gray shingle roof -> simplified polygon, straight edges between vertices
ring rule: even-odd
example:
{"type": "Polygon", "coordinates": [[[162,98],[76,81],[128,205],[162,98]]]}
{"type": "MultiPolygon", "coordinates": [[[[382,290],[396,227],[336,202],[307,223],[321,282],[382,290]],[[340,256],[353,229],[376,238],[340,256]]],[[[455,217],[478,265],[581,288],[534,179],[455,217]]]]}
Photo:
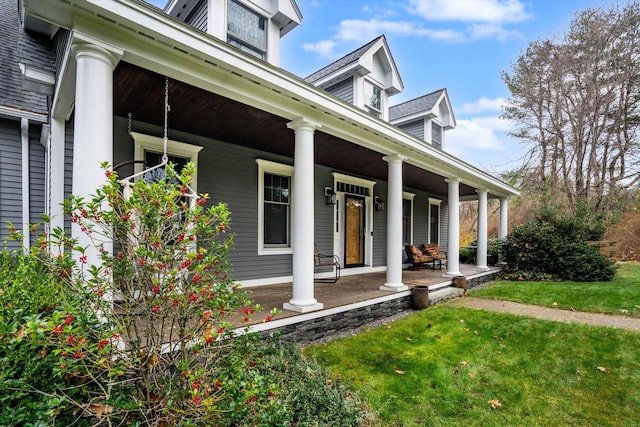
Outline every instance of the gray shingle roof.
{"type": "Polygon", "coordinates": [[[433,92],[413,99],[400,104],[389,107],[389,121],[393,121],[404,117],[409,116],[423,112],[430,111],[446,90],[445,88],[433,92]]]}
{"type": "Polygon", "coordinates": [[[19,65],[20,62],[49,71],[54,71],[54,55],[49,41],[44,37],[28,33],[20,29],[20,23],[18,9],[18,2],[14,0],[0,0],[0,105],[36,113],[47,114],[47,96],[23,90],[21,73],[19,65]]]}
{"type": "Polygon", "coordinates": [[[383,35],[376,38],[370,42],[339,59],[325,67],[324,67],[303,79],[309,83],[313,83],[334,72],[356,61],[369,50],[369,48],[379,40],[386,36],[383,35]]]}

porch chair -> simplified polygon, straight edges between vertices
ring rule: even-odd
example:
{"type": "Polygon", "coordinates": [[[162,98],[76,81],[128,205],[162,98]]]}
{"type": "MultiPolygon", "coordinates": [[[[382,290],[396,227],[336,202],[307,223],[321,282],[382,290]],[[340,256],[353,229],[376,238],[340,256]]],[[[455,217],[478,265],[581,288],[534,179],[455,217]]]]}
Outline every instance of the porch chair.
{"type": "Polygon", "coordinates": [[[447,260],[446,253],[441,253],[438,244],[431,243],[429,244],[422,244],[422,252],[431,256],[432,256],[438,265],[441,271],[442,266],[442,262],[447,260]]]}
{"type": "Polygon", "coordinates": [[[411,263],[410,269],[413,270],[422,267],[426,268],[430,263],[432,270],[435,270],[435,260],[432,256],[423,254],[416,246],[412,245],[405,245],[405,251],[409,260],[411,263]]]}
{"type": "Polygon", "coordinates": [[[315,281],[322,282],[335,283],[339,280],[340,276],[340,261],[338,255],[333,255],[321,254],[318,249],[317,244],[314,244],[314,258],[315,266],[318,267],[330,266],[334,267],[335,274],[334,278],[319,279],[315,279],[315,281]]]}

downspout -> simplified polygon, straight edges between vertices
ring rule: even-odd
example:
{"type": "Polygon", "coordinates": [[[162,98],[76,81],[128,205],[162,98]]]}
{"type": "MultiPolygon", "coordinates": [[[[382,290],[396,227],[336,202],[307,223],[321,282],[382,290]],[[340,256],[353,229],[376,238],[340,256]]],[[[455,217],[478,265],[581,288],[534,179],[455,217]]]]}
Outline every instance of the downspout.
{"type": "Polygon", "coordinates": [[[26,254],[28,253],[30,248],[30,233],[29,229],[30,217],[30,208],[29,157],[29,120],[26,118],[21,118],[21,125],[22,156],[22,218],[23,240],[23,248],[26,254]]]}

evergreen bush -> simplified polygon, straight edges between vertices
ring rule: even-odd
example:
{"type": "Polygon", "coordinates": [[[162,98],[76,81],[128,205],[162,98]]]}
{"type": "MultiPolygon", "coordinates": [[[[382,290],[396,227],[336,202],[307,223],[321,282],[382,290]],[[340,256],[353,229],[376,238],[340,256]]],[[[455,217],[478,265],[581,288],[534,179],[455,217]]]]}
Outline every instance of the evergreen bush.
{"type": "Polygon", "coordinates": [[[546,207],[536,212],[534,220],[513,229],[502,246],[503,259],[508,264],[507,273],[511,277],[520,276],[530,279],[536,277],[553,277],[561,280],[584,281],[608,281],[614,277],[616,270],[615,262],[601,252],[599,242],[603,237],[606,230],[604,217],[591,213],[586,207],[582,207],[574,214],[569,214],[558,209],[546,207]]]}

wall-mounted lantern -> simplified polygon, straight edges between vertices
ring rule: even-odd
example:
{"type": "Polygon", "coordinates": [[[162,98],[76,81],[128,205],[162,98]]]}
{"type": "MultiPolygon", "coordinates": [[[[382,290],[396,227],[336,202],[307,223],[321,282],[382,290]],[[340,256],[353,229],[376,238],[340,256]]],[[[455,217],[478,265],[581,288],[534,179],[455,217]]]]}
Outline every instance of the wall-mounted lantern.
{"type": "Polygon", "coordinates": [[[331,187],[325,187],[324,192],[325,197],[326,199],[326,203],[330,205],[334,205],[336,202],[336,195],[334,191],[333,191],[331,187]]]}
{"type": "Polygon", "coordinates": [[[379,196],[375,196],[374,199],[374,206],[376,211],[384,211],[385,209],[385,201],[381,198],[379,196]]]}

